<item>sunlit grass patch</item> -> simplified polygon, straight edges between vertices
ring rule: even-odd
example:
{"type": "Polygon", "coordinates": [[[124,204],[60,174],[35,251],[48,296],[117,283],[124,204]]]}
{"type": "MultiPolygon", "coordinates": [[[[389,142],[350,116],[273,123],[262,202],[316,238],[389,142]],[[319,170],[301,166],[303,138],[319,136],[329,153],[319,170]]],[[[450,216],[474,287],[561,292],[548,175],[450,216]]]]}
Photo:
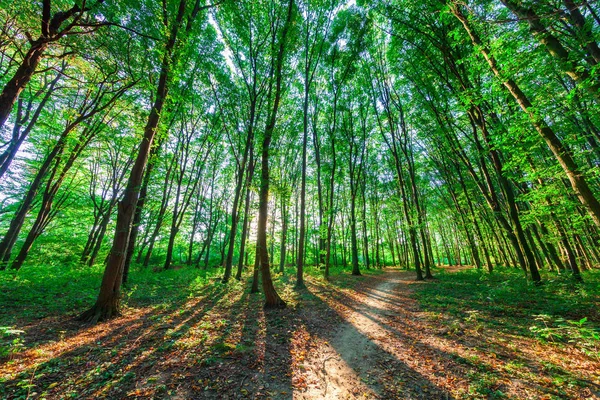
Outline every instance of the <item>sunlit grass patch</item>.
{"type": "Polygon", "coordinates": [[[450,273],[437,270],[437,280],[417,287],[416,296],[425,311],[430,315],[445,315],[473,330],[480,331],[487,328],[506,334],[515,334],[522,337],[532,337],[543,343],[551,342],[558,345],[569,344],[578,348],[590,356],[597,357],[600,346],[600,311],[598,307],[600,300],[600,271],[591,271],[584,273],[584,283],[576,283],[567,275],[558,275],[547,273],[543,285],[537,286],[526,280],[521,270],[500,268],[492,274],[473,269],[450,273]]]}
{"type": "MultiPolygon", "coordinates": [[[[12,326],[18,319],[21,323],[47,317],[68,314],[76,315],[92,305],[96,298],[102,277],[103,265],[96,265],[92,267],[77,266],[73,264],[61,265],[54,264],[24,268],[17,274],[7,271],[0,274],[0,303],[4,305],[0,310],[0,326],[12,326]]],[[[129,281],[123,290],[123,306],[128,307],[138,307],[149,305],[156,307],[168,307],[199,295],[209,286],[215,283],[213,278],[220,273],[220,269],[203,270],[190,267],[153,273],[152,269],[133,266],[129,281]]]]}

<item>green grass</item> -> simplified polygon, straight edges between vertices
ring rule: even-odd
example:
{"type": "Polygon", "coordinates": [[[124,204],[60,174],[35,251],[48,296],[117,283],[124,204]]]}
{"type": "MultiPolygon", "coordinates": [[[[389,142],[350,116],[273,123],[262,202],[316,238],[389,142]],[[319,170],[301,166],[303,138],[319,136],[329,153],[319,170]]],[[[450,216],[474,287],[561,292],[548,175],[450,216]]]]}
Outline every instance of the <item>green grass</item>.
{"type": "MultiPolygon", "coordinates": [[[[23,269],[16,274],[11,271],[0,272],[0,326],[12,326],[18,321],[22,323],[51,316],[80,313],[93,304],[98,293],[104,266],[85,267],[68,264],[63,265],[40,265],[23,269]]],[[[165,307],[184,300],[198,292],[204,287],[215,280],[211,280],[220,270],[210,269],[206,271],[189,267],[173,270],[154,272],[149,268],[142,269],[136,265],[130,275],[130,281],[124,291],[124,305],[152,305],[165,307]]]]}
{"type": "MultiPolygon", "coordinates": [[[[344,267],[339,265],[330,267],[330,278],[333,284],[338,287],[345,288],[353,287],[356,280],[363,279],[359,276],[355,276],[351,275],[351,266],[344,267]]],[[[315,266],[307,266],[305,270],[305,274],[320,280],[324,280],[324,270],[315,266]]],[[[359,270],[364,277],[384,274],[385,270],[378,268],[373,268],[367,269],[361,265],[359,270]]],[[[295,268],[289,268],[288,273],[295,274],[295,268]]]]}
{"type": "MultiPolygon", "coordinates": [[[[151,307],[155,310],[145,315],[151,325],[167,327],[145,337],[149,344],[139,343],[137,354],[145,354],[145,347],[152,346],[152,357],[160,357],[178,349],[196,348],[201,344],[210,343],[209,352],[200,360],[204,366],[220,363],[231,353],[241,354],[251,352],[254,345],[253,341],[236,345],[224,341],[236,320],[234,312],[228,318],[188,321],[189,316],[199,309],[204,310],[199,315],[210,312],[214,303],[220,302],[225,309],[235,310],[236,304],[241,308],[237,312],[246,312],[240,296],[223,296],[223,294],[249,292],[252,273],[250,268],[245,271],[242,282],[232,279],[228,285],[221,284],[222,268],[197,269],[192,267],[186,267],[165,271],[134,266],[130,275],[130,281],[123,291],[123,306],[128,307],[151,307]],[[194,323],[195,334],[192,341],[180,341],[194,323]],[[183,306],[194,297],[204,299],[193,308],[183,306]],[[170,324],[179,317],[180,321],[186,321],[185,328],[170,324]],[[224,337],[211,344],[216,332],[224,337]],[[159,343],[147,338],[160,337],[159,343]]],[[[77,315],[93,304],[98,293],[103,271],[102,264],[90,268],[67,262],[29,265],[17,273],[9,270],[0,273],[0,357],[11,363],[14,356],[26,348],[35,349],[39,344],[34,337],[23,335],[27,325],[48,317],[56,317],[59,322],[77,315]]],[[[107,345],[99,343],[90,347],[93,357],[112,360],[89,369],[84,378],[90,390],[108,390],[113,386],[127,386],[129,381],[139,379],[132,371],[116,379],[130,359],[130,354],[124,356],[119,354],[125,342],[107,345]]],[[[7,394],[3,386],[15,380],[18,389],[12,388],[12,394],[19,393],[24,399],[31,390],[50,390],[42,376],[53,375],[77,365],[80,369],[85,360],[80,359],[78,353],[49,360],[13,378],[0,382],[0,398],[7,394]],[[35,386],[31,385],[33,377],[36,381],[35,386]]],[[[291,309],[308,303],[309,291],[295,291],[295,268],[288,268],[284,275],[273,273],[273,279],[278,291],[286,300],[291,309]]],[[[350,275],[349,268],[344,269],[339,267],[331,269],[332,281],[327,284],[343,286],[362,278],[350,275]]],[[[288,322],[273,317],[269,322],[272,329],[285,329],[288,322]]],[[[322,277],[323,271],[313,266],[306,266],[306,276],[322,277]]],[[[52,341],[64,339],[65,332],[52,328],[49,336],[52,341]]],[[[80,383],[66,379],[66,387],[74,387],[80,383]]],[[[63,393],[65,398],[79,394],[65,389],[63,393]]],[[[251,301],[262,303],[262,294],[251,301]]],[[[379,271],[372,271],[364,274],[382,273],[379,271]]],[[[276,340],[285,340],[283,335],[276,340]]]]}
{"type": "MultiPolygon", "coordinates": [[[[24,268],[17,273],[10,271],[0,271],[0,326],[12,326],[47,317],[80,313],[93,304],[98,293],[103,271],[103,265],[96,265],[92,267],[85,267],[74,263],[54,264],[48,265],[37,265],[24,268]]],[[[155,272],[150,268],[142,268],[136,264],[130,274],[130,279],[123,293],[123,305],[128,306],[143,306],[147,305],[169,308],[184,301],[198,293],[208,285],[218,284],[219,278],[222,274],[222,268],[197,269],[189,266],[180,269],[155,272]]],[[[295,277],[295,268],[288,267],[284,276],[274,273],[274,280],[282,284],[293,284],[295,277]]],[[[323,277],[323,270],[314,266],[306,266],[305,274],[315,277],[323,277]]],[[[331,269],[331,276],[349,275],[349,269],[337,266],[331,269]]],[[[363,268],[363,274],[367,275],[384,273],[380,270],[367,270],[363,268]]],[[[238,283],[233,278],[229,286],[235,290],[238,283]]],[[[249,270],[244,277],[247,283],[252,277],[249,270]]],[[[345,279],[338,282],[342,285],[351,283],[345,279]]]]}
{"type": "Polygon", "coordinates": [[[436,281],[418,286],[416,295],[423,308],[433,315],[443,314],[469,325],[492,329],[502,333],[534,337],[541,341],[549,341],[557,343],[573,343],[593,357],[600,357],[600,308],[600,271],[596,270],[584,273],[584,283],[576,283],[567,275],[546,274],[543,285],[535,285],[525,279],[522,272],[515,269],[500,268],[491,275],[474,269],[451,273],[439,269],[435,271],[436,281]]]}

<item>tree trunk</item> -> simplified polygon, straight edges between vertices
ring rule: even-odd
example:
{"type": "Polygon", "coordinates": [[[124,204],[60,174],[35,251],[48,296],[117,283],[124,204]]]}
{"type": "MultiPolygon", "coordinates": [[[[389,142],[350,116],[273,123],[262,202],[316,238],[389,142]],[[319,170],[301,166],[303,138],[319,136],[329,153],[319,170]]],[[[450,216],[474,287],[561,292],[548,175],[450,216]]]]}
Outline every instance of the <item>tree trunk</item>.
{"type": "Polygon", "coordinates": [[[66,126],[66,127],[56,143],[45,159],[32,182],[26,194],[10,224],[8,230],[0,244],[0,269],[5,269],[11,255],[14,245],[23,226],[26,217],[33,205],[34,201],[43,182],[55,159],[61,156],[64,150],[69,135],[81,121],[79,119],[76,121],[66,126]]]}
{"type": "Polygon", "coordinates": [[[47,41],[40,38],[32,43],[20,65],[11,79],[5,85],[0,96],[0,128],[2,128],[6,122],[20,93],[30,81],[43,55],[49,44],[47,41]]]}
{"type": "Polygon", "coordinates": [[[102,281],[99,294],[95,304],[80,316],[81,320],[93,323],[115,317],[120,315],[120,296],[124,264],[128,246],[131,227],[138,200],[145,169],[154,140],[163,107],[167,96],[170,78],[171,58],[177,38],[177,34],[186,9],[186,0],[181,0],[179,6],[178,13],[165,48],[155,99],[144,130],[144,135],[139,145],[136,158],[131,171],[122,199],[118,205],[116,227],[111,250],[109,254],[102,281]]]}
{"type": "Polygon", "coordinates": [[[579,30],[577,38],[585,41],[582,45],[588,52],[589,56],[595,61],[591,64],[595,65],[600,62],[600,49],[593,38],[593,34],[591,28],[591,24],[586,24],[585,18],[581,13],[578,7],[573,0],[563,0],[570,17],[571,24],[579,30]]]}
{"type": "Polygon", "coordinates": [[[358,246],[357,233],[356,210],[356,200],[355,196],[351,194],[350,222],[351,243],[352,275],[360,276],[361,275],[359,267],[358,256],[358,246]]]}
{"type": "Polygon", "coordinates": [[[285,307],[286,304],[277,293],[273,284],[270,271],[269,257],[267,249],[267,227],[268,207],[269,181],[270,176],[269,171],[269,151],[272,137],[275,127],[276,119],[281,97],[281,91],[282,73],[285,51],[287,34],[293,18],[293,14],[294,0],[289,0],[287,11],[287,18],[281,35],[274,74],[276,79],[274,98],[272,108],[264,133],[261,152],[261,172],[259,202],[259,211],[257,233],[257,252],[259,261],[262,280],[262,284],[265,297],[265,308],[281,307],[285,307]]]}
{"type": "MultiPolygon", "coordinates": [[[[105,235],[110,219],[111,213],[112,215],[112,210],[113,206],[111,206],[102,220],[100,224],[99,231],[96,238],[95,244],[91,252],[87,261],[87,266],[93,266],[97,257],[103,242],[105,235]]],[[[124,278],[124,282],[126,281],[124,278]]]]}
{"type": "Polygon", "coordinates": [[[362,193],[362,219],[363,241],[363,250],[365,261],[364,259],[364,264],[367,269],[370,269],[369,250],[368,251],[369,245],[369,240],[367,226],[367,221],[366,198],[366,183],[363,178],[362,193]]]}
{"type": "MultiPolygon", "coordinates": [[[[600,99],[598,95],[599,85],[589,82],[590,76],[588,71],[575,63],[567,50],[560,42],[543,24],[539,16],[531,9],[520,5],[513,0],[501,0],[502,3],[516,15],[519,19],[527,22],[534,36],[543,44],[550,55],[555,59],[562,70],[572,79],[579,84],[583,84],[584,88],[598,99],[600,99]]],[[[526,108],[530,109],[531,105],[526,108]]]]}
{"type": "Polygon", "coordinates": [[[308,103],[309,85],[308,81],[309,65],[306,65],[305,74],[304,96],[303,107],[303,128],[302,145],[301,180],[300,194],[299,239],[296,266],[297,270],[296,277],[296,282],[295,286],[300,289],[305,288],[304,278],[303,274],[305,253],[306,233],[306,174],[307,162],[306,158],[308,134],[308,103]]]}
{"type": "Polygon", "coordinates": [[[282,197],[281,201],[282,217],[281,215],[282,220],[281,235],[280,253],[279,272],[284,275],[285,271],[286,255],[287,240],[288,220],[286,199],[282,197]]]}
{"type": "Polygon", "coordinates": [[[452,4],[451,9],[453,13],[462,24],[465,30],[468,34],[473,44],[482,54],[496,77],[500,79],[503,84],[514,98],[522,110],[526,113],[536,130],[544,140],[558,161],[568,178],[572,188],[580,201],[587,209],[590,216],[597,227],[600,227],[600,203],[589,186],[585,178],[578,168],[570,152],[543,119],[536,114],[530,101],[513,80],[505,78],[499,66],[487,47],[483,43],[477,34],[473,31],[468,20],[456,4],[452,4]]]}
{"type": "MultiPolygon", "coordinates": [[[[235,277],[238,281],[241,280],[242,273],[244,262],[244,256],[246,252],[246,243],[248,239],[249,233],[248,224],[249,226],[249,217],[250,195],[251,193],[249,185],[251,178],[249,178],[247,184],[244,209],[244,218],[242,228],[241,238],[240,249],[237,272],[235,277]]],[[[251,166],[252,172],[254,169],[254,164],[255,163],[251,162],[252,168],[251,166]]]]}
{"type": "Polygon", "coordinates": [[[226,259],[225,262],[225,269],[222,281],[224,283],[228,282],[232,274],[233,256],[235,245],[235,239],[237,231],[237,227],[239,216],[238,204],[240,199],[243,187],[246,170],[246,166],[249,154],[252,164],[253,153],[254,149],[253,145],[254,139],[254,123],[256,107],[256,96],[251,96],[249,125],[243,157],[239,167],[233,202],[231,216],[231,229],[229,235],[229,241],[226,259]]]}

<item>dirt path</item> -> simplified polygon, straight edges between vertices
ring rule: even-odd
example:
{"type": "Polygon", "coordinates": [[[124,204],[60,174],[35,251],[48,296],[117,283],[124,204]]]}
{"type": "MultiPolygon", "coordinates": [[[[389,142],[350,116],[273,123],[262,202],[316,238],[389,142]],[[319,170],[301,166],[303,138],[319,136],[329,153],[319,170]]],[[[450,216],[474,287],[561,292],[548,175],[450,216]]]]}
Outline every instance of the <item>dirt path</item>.
{"type": "Polygon", "coordinates": [[[377,323],[375,318],[385,318],[389,311],[390,303],[393,299],[391,294],[399,287],[400,274],[395,272],[387,275],[387,280],[382,281],[374,288],[365,293],[364,301],[342,311],[347,322],[336,328],[336,332],[330,341],[317,348],[312,354],[316,355],[307,362],[311,366],[307,375],[317,375],[319,383],[312,386],[298,398],[313,399],[319,398],[326,399],[336,399],[353,398],[357,393],[371,397],[382,392],[379,376],[379,364],[390,360],[386,360],[382,353],[386,351],[385,347],[386,331],[377,323]]]}
{"type": "Polygon", "coordinates": [[[288,309],[265,312],[262,308],[262,296],[251,295],[239,288],[215,284],[206,288],[203,294],[168,308],[130,308],[124,317],[96,326],[84,326],[65,317],[41,320],[24,326],[26,349],[6,360],[0,360],[0,398],[33,398],[62,399],[70,396],[85,399],[157,398],[180,399],[281,399],[285,400],[334,399],[471,399],[500,398],[523,399],[598,399],[600,391],[599,364],[582,357],[571,348],[544,344],[518,333],[524,326],[504,327],[478,324],[478,314],[469,312],[469,303],[462,304],[467,319],[444,313],[426,312],[418,305],[414,288],[423,284],[415,281],[413,272],[389,270],[382,274],[365,277],[338,276],[333,285],[308,277],[306,291],[293,291],[293,281],[279,287],[289,303],[288,309]]]}
{"type": "Polygon", "coordinates": [[[418,285],[412,272],[389,271],[385,274],[369,278],[352,290],[340,290],[314,286],[308,287],[340,317],[339,323],[330,325],[331,334],[325,334],[326,340],[319,340],[305,365],[307,386],[304,392],[295,393],[293,399],[355,399],[370,398],[393,399],[468,399],[491,398],[535,399],[559,399],[567,398],[600,399],[599,363],[585,362],[569,348],[559,348],[517,335],[506,337],[495,330],[482,329],[475,312],[466,320],[455,320],[452,316],[425,312],[418,306],[413,289],[418,285]],[[565,384],[556,379],[579,380],[579,385],[565,384]]]}
{"type": "Polygon", "coordinates": [[[411,346],[411,343],[400,343],[402,339],[388,326],[392,319],[405,318],[414,319],[420,316],[412,298],[410,286],[415,278],[412,273],[394,271],[377,278],[372,278],[373,282],[356,291],[341,292],[317,291],[317,296],[337,310],[343,321],[337,326],[332,327],[334,333],[328,341],[322,343],[312,352],[313,356],[307,361],[307,380],[315,383],[293,398],[304,399],[328,399],[385,398],[401,390],[405,394],[404,398],[422,397],[435,398],[449,398],[447,394],[437,388],[402,361],[400,357],[404,347],[411,346]]]}

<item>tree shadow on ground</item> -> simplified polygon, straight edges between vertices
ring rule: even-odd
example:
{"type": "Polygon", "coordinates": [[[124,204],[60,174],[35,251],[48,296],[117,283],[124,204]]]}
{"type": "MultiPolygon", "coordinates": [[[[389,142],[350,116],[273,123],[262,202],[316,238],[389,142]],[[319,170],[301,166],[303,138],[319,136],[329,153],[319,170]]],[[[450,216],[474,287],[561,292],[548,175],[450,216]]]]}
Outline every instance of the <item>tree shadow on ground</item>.
{"type": "Polygon", "coordinates": [[[221,315],[227,321],[219,329],[220,335],[211,342],[211,347],[201,355],[202,361],[185,371],[188,378],[198,382],[198,385],[190,385],[177,391],[180,398],[230,399],[235,398],[289,398],[292,394],[290,344],[291,336],[295,328],[295,318],[291,309],[264,311],[262,307],[263,301],[259,295],[251,295],[245,292],[237,302],[221,315]]]}
{"type": "MultiPolygon", "coordinates": [[[[375,278],[354,291],[347,293],[331,286],[317,285],[315,292],[326,301],[341,305],[340,315],[358,314],[385,331],[389,341],[405,345],[399,347],[397,354],[405,354],[416,349],[420,357],[431,360],[433,365],[444,365],[444,370],[434,375],[463,382],[463,388],[470,393],[489,396],[501,396],[516,379],[523,388],[533,388],[536,393],[559,397],[567,395],[560,385],[541,385],[542,380],[548,380],[553,378],[548,369],[554,369],[554,378],[557,378],[558,369],[551,358],[541,354],[539,358],[535,358],[530,354],[509,347],[510,342],[498,337],[497,332],[480,332],[475,317],[465,323],[452,322],[446,329],[439,319],[433,323],[429,321],[417,304],[409,298],[410,291],[393,289],[393,284],[383,288],[375,278]],[[357,301],[356,292],[375,300],[378,305],[370,305],[357,301]]],[[[598,385],[580,373],[567,372],[563,370],[564,374],[559,374],[558,378],[579,386],[579,393],[590,395],[598,390],[598,385]]],[[[409,285],[415,284],[408,275],[398,284],[409,285]]]]}
{"type": "Polygon", "coordinates": [[[504,367],[508,362],[524,364],[518,377],[536,393],[566,397],[562,391],[549,389],[528,378],[536,373],[544,375],[543,367],[489,335],[474,332],[462,326],[454,333],[440,330],[441,321],[430,321],[413,297],[410,290],[395,290],[395,286],[412,284],[412,275],[405,274],[407,280],[382,276],[355,279],[353,291],[309,279],[307,291],[289,292],[289,285],[278,289],[285,291],[290,304],[287,309],[264,311],[262,295],[251,295],[238,286],[208,285],[196,297],[153,308],[129,309],[122,318],[92,328],[69,321],[63,326],[60,320],[42,321],[27,333],[28,348],[9,360],[0,361],[0,398],[45,397],[49,399],[73,396],[80,398],[213,398],[294,399],[358,397],[441,399],[451,399],[457,387],[466,395],[494,398],[496,391],[504,391],[509,371],[504,367]],[[494,351],[494,356],[482,356],[481,351],[494,351]]]}
{"type": "Polygon", "coordinates": [[[158,359],[171,357],[176,349],[177,338],[182,337],[211,311],[228,292],[225,287],[206,287],[201,298],[191,300],[183,304],[172,304],[167,308],[137,310],[116,320],[94,326],[85,326],[71,321],[61,330],[58,319],[45,333],[43,339],[32,342],[27,350],[0,364],[9,377],[4,376],[0,395],[8,397],[31,396],[36,395],[49,398],[75,396],[79,398],[116,397],[123,396],[145,379],[158,359]]]}
{"type": "Polygon", "coordinates": [[[401,360],[395,355],[383,347],[367,333],[362,331],[337,310],[312,292],[318,290],[316,286],[310,285],[303,297],[308,307],[319,310],[318,316],[313,313],[303,313],[312,334],[321,338],[330,346],[330,352],[323,360],[322,375],[328,375],[327,379],[322,376],[323,395],[332,395],[336,398],[336,393],[332,392],[325,380],[331,380],[335,384],[347,384],[349,393],[357,397],[399,398],[438,399],[453,399],[450,393],[437,385],[401,360]],[[345,381],[340,381],[336,374],[340,372],[347,375],[345,381]],[[322,325],[335,327],[335,329],[321,329],[322,325]],[[328,322],[323,325],[323,320],[328,322]]]}

